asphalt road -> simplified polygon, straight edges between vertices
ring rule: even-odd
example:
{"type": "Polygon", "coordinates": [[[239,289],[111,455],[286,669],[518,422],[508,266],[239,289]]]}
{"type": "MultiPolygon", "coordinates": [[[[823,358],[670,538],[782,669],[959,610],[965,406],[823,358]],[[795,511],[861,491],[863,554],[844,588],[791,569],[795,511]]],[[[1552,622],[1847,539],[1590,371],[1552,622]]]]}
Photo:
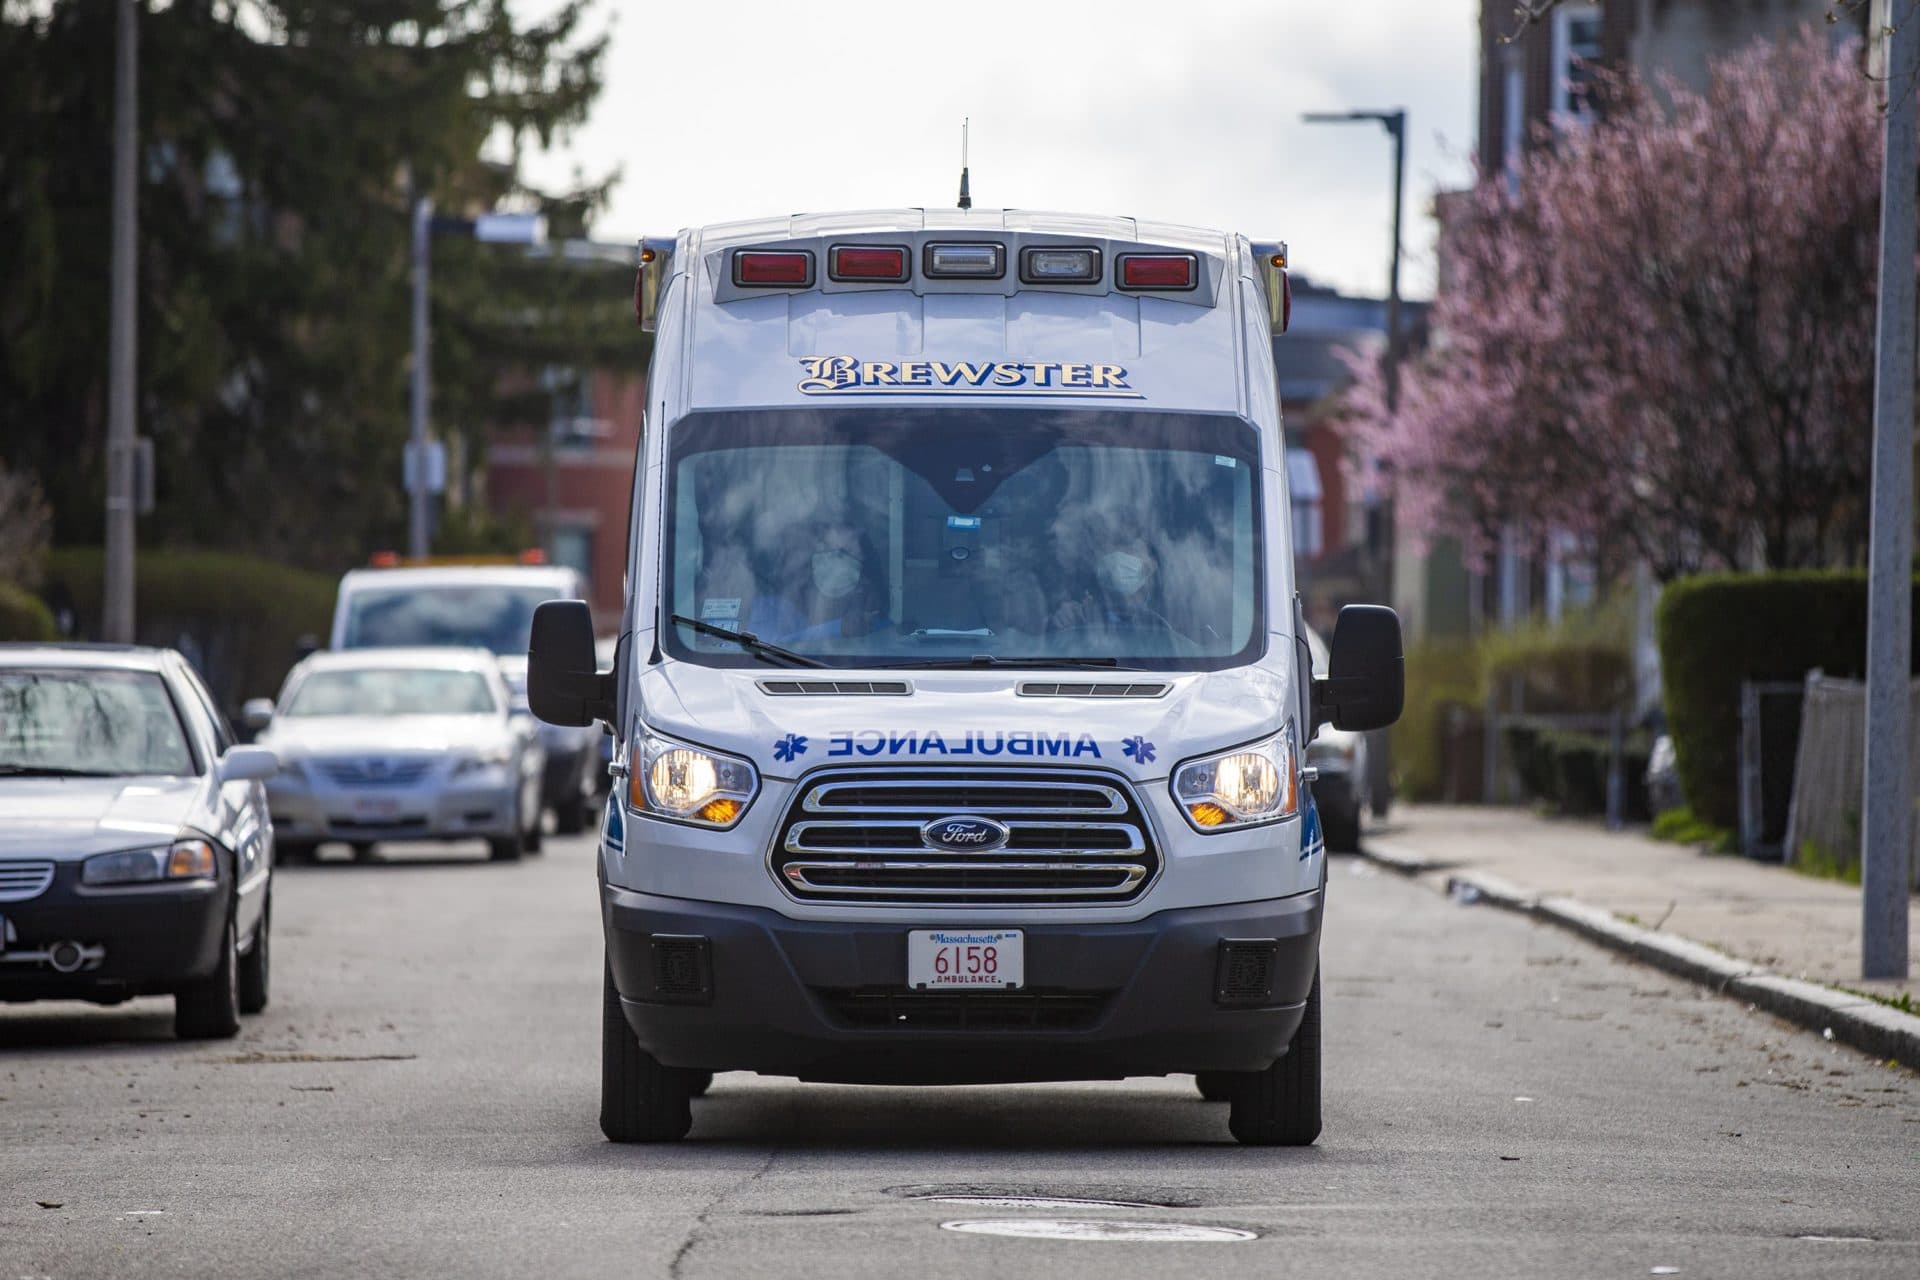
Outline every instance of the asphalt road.
{"type": "Polygon", "coordinates": [[[284,871],[276,887],[274,1003],[231,1043],[182,1045],[170,1039],[170,1004],[0,1006],[0,1277],[291,1275],[829,1277],[1242,1274],[1250,1276],[1920,1276],[1920,1079],[1506,913],[1460,905],[1351,861],[1335,862],[1326,944],[1327,1120],[1313,1150],[1244,1150],[1187,1079],[969,1089],[868,1089],[725,1075],[696,1107],[692,1138],[674,1147],[614,1147],[596,1130],[600,951],[589,842],[550,838],[546,856],[499,867],[458,855],[284,871]],[[1047,1219],[1234,1227],[1254,1239],[1199,1243],[1004,1238],[942,1229],[942,1223],[1047,1219]],[[1140,1208],[1015,1208],[918,1197],[994,1193],[1135,1201],[1140,1208]]]}

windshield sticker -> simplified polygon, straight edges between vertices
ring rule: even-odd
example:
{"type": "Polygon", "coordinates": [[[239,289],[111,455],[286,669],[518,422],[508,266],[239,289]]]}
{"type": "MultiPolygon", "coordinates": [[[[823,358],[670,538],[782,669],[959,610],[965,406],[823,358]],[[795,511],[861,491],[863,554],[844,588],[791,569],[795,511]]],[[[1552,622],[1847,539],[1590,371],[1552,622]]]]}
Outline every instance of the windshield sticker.
{"type": "Polygon", "coordinates": [[[806,752],[809,739],[804,736],[790,733],[774,742],[773,747],[773,754],[776,761],[783,762],[790,762],[806,752]]]}
{"type": "Polygon", "coordinates": [[[1138,735],[1123,740],[1123,753],[1140,764],[1151,763],[1155,758],[1155,745],[1138,735]]]}
{"type": "Polygon", "coordinates": [[[829,737],[827,755],[834,758],[853,755],[966,756],[1063,757],[1103,757],[1099,746],[1089,734],[1053,733],[1029,731],[994,732],[966,731],[950,740],[939,732],[894,732],[871,729],[833,734],[829,737]]]}
{"type": "Polygon", "coordinates": [[[712,622],[737,621],[740,613],[741,601],[740,597],[705,597],[702,602],[701,615],[702,620],[712,622]]]}
{"type": "Polygon", "coordinates": [[[994,361],[952,362],[917,360],[891,361],[861,361],[847,355],[802,357],[800,362],[805,372],[796,389],[806,395],[913,394],[961,394],[977,396],[1053,396],[1108,399],[1144,399],[1143,394],[1130,388],[1127,369],[1115,364],[1045,361],[994,361]]]}

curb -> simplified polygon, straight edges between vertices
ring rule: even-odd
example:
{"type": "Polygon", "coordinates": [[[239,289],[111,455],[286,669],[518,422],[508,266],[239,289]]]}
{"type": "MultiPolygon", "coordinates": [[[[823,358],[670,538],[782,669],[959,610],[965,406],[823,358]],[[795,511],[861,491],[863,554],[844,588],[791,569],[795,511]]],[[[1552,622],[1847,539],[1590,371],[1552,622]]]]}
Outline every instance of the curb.
{"type": "Polygon", "coordinates": [[[1863,996],[1776,974],[1695,942],[1634,925],[1607,911],[1561,896],[1541,896],[1493,875],[1465,870],[1452,871],[1401,846],[1371,843],[1359,856],[1412,879],[1444,871],[1444,881],[1430,880],[1462,904],[1484,902],[1552,923],[1599,945],[1751,1005],[1883,1059],[1920,1070],[1920,1019],[1863,996]]]}

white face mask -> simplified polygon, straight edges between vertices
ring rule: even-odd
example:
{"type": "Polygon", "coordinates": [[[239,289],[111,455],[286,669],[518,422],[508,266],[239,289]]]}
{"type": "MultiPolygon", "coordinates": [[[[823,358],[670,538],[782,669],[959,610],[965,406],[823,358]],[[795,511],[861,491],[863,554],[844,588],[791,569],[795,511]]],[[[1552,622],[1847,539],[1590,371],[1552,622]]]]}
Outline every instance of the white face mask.
{"type": "Polygon", "coordinates": [[[859,583],[860,567],[856,558],[843,551],[821,551],[814,554],[811,562],[813,582],[820,594],[830,599],[840,599],[852,592],[859,583]]]}
{"type": "Polygon", "coordinates": [[[1124,552],[1110,551],[1100,557],[1097,568],[1099,579],[1107,589],[1120,596],[1136,595],[1148,581],[1149,563],[1145,558],[1124,552]]]}

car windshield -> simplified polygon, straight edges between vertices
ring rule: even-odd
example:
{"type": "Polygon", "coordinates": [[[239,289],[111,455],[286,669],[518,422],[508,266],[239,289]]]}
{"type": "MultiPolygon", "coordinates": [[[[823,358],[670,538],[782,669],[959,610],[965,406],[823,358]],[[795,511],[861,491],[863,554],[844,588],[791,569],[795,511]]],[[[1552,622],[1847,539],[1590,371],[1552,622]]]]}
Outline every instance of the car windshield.
{"type": "Polygon", "coordinates": [[[1257,434],[1244,420],[1219,416],[1077,411],[873,410],[707,414],[689,418],[673,429],[666,592],[672,613],[708,626],[670,625],[666,641],[673,656],[714,665],[741,665],[765,660],[715,630],[743,632],[819,662],[841,666],[1073,661],[1178,669],[1215,669],[1256,655],[1264,630],[1261,620],[1257,434]]]}
{"type": "Polygon", "coordinates": [[[280,714],[290,717],[448,715],[472,715],[498,712],[500,707],[485,677],[478,672],[427,668],[358,668],[314,671],[298,684],[280,714]]]}
{"type": "Polygon", "coordinates": [[[198,772],[176,707],[159,673],[137,671],[58,669],[34,670],[0,670],[0,777],[11,775],[190,775],[198,772]]]}
{"type": "Polygon", "coordinates": [[[350,599],[342,648],[431,646],[436,647],[485,647],[497,654],[523,655],[527,652],[533,611],[539,604],[561,595],[555,586],[510,586],[494,584],[460,584],[456,585],[398,587],[355,590],[350,599]]]}

